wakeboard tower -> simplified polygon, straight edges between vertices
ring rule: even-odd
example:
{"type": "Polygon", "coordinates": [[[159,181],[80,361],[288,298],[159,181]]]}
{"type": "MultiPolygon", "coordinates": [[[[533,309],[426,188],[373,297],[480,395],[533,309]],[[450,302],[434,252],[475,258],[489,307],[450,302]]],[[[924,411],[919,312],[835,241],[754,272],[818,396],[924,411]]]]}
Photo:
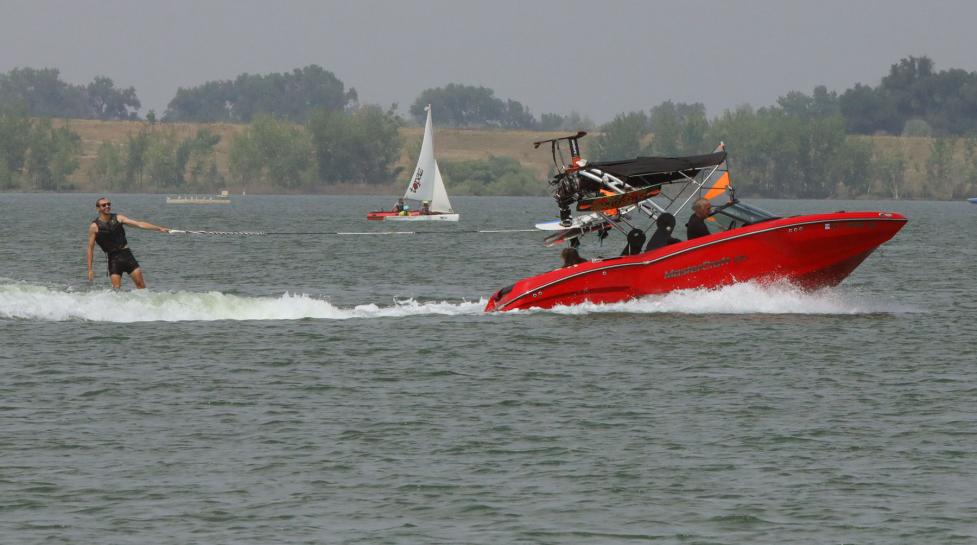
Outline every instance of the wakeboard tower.
{"type": "MultiPolygon", "coordinates": [[[[897,233],[907,221],[903,215],[887,212],[839,212],[782,218],[736,199],[729,175],[725,146],[721,144],[710,154],[676,157],[640,157],[621,161],[589,162],[580,156],[579,139],[587,135],[583,130],[573,135],[533,143],[535,147],[549,143],[557,173],[550,182],[560,219],[535,225],[551,233],[543,240],[547,246],[565,244],[577,248],[581,238],[591,232],[602,239],[612,232],[622,233],[628,241],[622,256],[586,261],[525,278],[492,294],[485,311],[551,307],[584,303],[611,303],[680,289],[721,287],[735,282],[785,280],[808,290],[838,284],[878,247],[897,233]],[[669,213],[682,225],[689,215],[683,211],[698,197],[717,202],[705,222],[711,234],[658,247],[645,247],[646,233],[654,229],[658,218],[669,213]],[[575,204],[580,215],[574,216],[571,208],[575,204]]],[[[675,235],[684,234],[684,229],[676,229],[675,235]]]]}

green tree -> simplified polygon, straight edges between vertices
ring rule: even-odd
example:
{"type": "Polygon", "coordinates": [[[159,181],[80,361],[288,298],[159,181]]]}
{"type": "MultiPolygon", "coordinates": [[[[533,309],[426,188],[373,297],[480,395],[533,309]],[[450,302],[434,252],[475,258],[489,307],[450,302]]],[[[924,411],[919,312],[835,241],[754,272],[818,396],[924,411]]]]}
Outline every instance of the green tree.
{"type": "Polygon", "coordinates": [[[649,132],[647,115],[642,111],[618,115],[610,122],[601,127],[601,134],[593,141],[591,154],[595,160],[606,160],[629,159],[638,156],[642,148],[642,138],[649,132]]]}
{"type": "Polygon", "coordinates": [[[40,190],[58,191],[73,188],[66,178],[79,167],[79,156],[81,152],[81,138],[66,126],[54,128],[49,118],[35,121],[30,138],[30,147],[25,165],[25,172],[29,179],[31,187],[40,190]]]}
{"type": "Polygon", "coordinates": [[[55,129],[49,119],[32,120],[26,113],[26,107],[9,109],[0,109],[0,188],[9,189],[23,187],[31,189],[54,190],[69,188],[66,178],[77,168],[80,151],[80,138],[66,127],[55,129]]]}
{"type": "Polygon", "coordinates": [[[595,127],[594,123],[589,118],[583,117],[577,112],[573,111],[568,115],[564,115],[552,113],[541,114],[537,127],[540,131],[565,131],[569,132],[581,130],[589,131],[595,127]]]}
{"type": "Polygon", "coordinates": [[[410,107],[410,113],[417,122],[423,123],[426,118],[425,108],[429,104],[434,107],[433,115],[438,125],[444,126],[468,128],[473,127],[501,127],[517,129],[532,129],[536,127],[535,119],[528,109],[519,102],[511,100],[504,101],[495,97],[493,89],[451,83],[443,87],[427,89],[422,92],[410,107]]]}
{"type": "Polygon", "coordinates": [[[148,131],[143,130],[134,135],[130,134],[127,138],[125,146],[125,178],[129,183],[131,189],[142,189],[146,164],[146,154],[150,144],[150,135],[148,131]]]}
{"type": "Polygon", "coordinates": [[[195,136],[184,141],[178,151],[178,161],[181,166],[181,172],[186,172],[188,176],[184,183],[191,191],[213,191],[224,185],[224,180],[217,166],[215,149],[222,137],[206,128],[199,130],[195,136]]]}
{"type": "Polygon", "coordinates": [[[91,115],[95,118],[104,120],[113,119],[137,119],[137,112],[141,105],[136,95],[135,89],[131,87],[122,90],[116,89],[114,83],[110,78],[103,76],[97,76],[86,88],[91,115]]]}
{"type": "Polygon", "coordinates": [[[144,165],[145,182],[152,191],[162,192],[182,188],[183,175],[177,155],[179,145],[175,136],[169,131],[151,133],[148,142],[144,155],[144,165]]]}
{"type": "Polygon", "coordinates": [[[853,88],[848,90],[839,97],[839,107],[846,121],[847,131],[858,134],[872,134],[879,131],[896,134],[903,128],[904,121],[900,120],[897,114],[895,105],[891,98],[882,91],[859,83],[853,88]]]}
{"type": "Polygon", "coordinates": [[[314,157],[311,138],[307,132],[300,127],[278,120],[268,115],[261,114],[256,116],[247,131],[232,140],[230,151],[230,168],[232,176],[242,184],[262,183],[285,189],[295,189],[308,186],[314,166],[314,157]]]}
{"type": "Polygon", "coordinates": [[[95,159],[88,173],[90,184],[97,189],[108,189],[118,191],[126,191],[130,189],[129,184],[126,178],[124,152],[120,146],[109,142],[103,142],[99,148],[95,159]]]}
{"type": "Polygon", "coordinates": [[[648,119],[648,126],[653,134],[653,141],[640,152],[645,155],[654,155],[669,156],[697,154],[707,152],[704,139],[708,126],[704,105],[700,103],[689,104],[666,101],[651,109],[648,119]]]}
{"type": "Polygon", "coordinates": [[[912,137],[928,137],[932,136],[932,128],[925,120],[917,118],[906,120],[902,133],[903,136],[912,137]]]}
{"type": "Polygon", "coordinates": [[[69,84],[62,81],[58,70],[51,68],[40,69],[26,68],[16,68],[5,74],[0,74],[0,107],[21,106],[32,116],[45,117],[58,117],[92,119],[134,119],[140,104],[134,88],[117,89],[110,78],[103,76],[98,76],[87,86],[69,84]]]}
{"type": "Polygon", "coordinates": [[[314,64],[287,73],[257,74],[242,74],[232,81],[209,81],[197,87],[178,89],[176,96],[170,101],[163,120],[178,121],[214,122],[220,121],[249,122],[258,114],[268,114],[280,119],[302,122],[307,120],[314,110],[321,108],[334,111],[343,110],[354,106],[357,101],[357,92],[352,88],[346,90],[343,82],[332,73],[314,64]]]}
{"type": "Polygon", "coordinates": [[[953,147],[950,139],[944,138],[934,138],[931,143],[930,154],[926,162],[926,173],[928,178],[932,181],[939,182],[948,180],[953,167],[952,160],[953,147]]]}
{"type": "Polygon", "coordinates": [[[398,172],[394,166],[399,157],[403,144],[398,131],[401,122],[392,111],[385,112],[376,106],[365,106],[351,114],[326,110],[316,111],[308,125],[312,138],[318,165],[319,179],[326,183],[345,182],[383,184],[391,182],[398,172]]]}
{"type": "Polygon", "coordinates": [[[19,188],[19,173],[11,171],[4,162],[0,162],[0,190],[7,190],[19,188]]]}
{"type": "Polygon", "coordinates": [[[169,103],[163,117],[163,121],[182,122],[222,122],[239,121],[233,118],[231,109],[235,96],[232,82],[226,81],[211,81],[194,88],[179,88],[175,96],[169,103]]]}
{"type": "Polygon", "coordinates": [[[877,145],[872,163],[872,175],[879,185],[883,195],[899,200],[903,193],[903,186],[905,181],[906,161],[902,153],[897,149],[887,149],[877,145]]]}
{"type": "MultiPolygon", "coordinates": [[[[841,140],[837,141],[835,148],[826,159],[827,176],[818,192],[821,196],[844,197],[863,195],[867,194],[870,187],[872,168],[872,145],[867,139],[845,135],[841,140]]],[[[843,135],[844,120],[839,117],[830,118],[838,125],[831,130],[843,135]]]]}
{"type": "Polygon", "coordinates": [[[514,129],[535,129],[537,124],[533,115],[528,108],[519,103],[520,102],[509,99],[505,101],[505,112],[500,124],[503,128],[514,129]]]}
{"type": "Polygon", "coordinates": [[[972,131],[977,119],[977,72],[969,72],[959,69],[935,71],[933,61],[925,56],[919,57],[909,56],[892,65],[889,72],[876,88],[859,84],[845,92],[839,99],[840,109],[845,118],[849,131],[862,134],[871,134],[882,131],[891,134],[897,134],[913,120],[923,120],[932,130],[933,134],[941,136],[966,134],[972,131]]]}
{"type": "Polygon", "coordinates": [[[38,69],[26,68],[16,68],[5,74],[0,75],[0,106],[21,107],[31,116],[70,117],[86,118],[91,116],[88,111],[87,98],[83,89],[76,86],[71,86],[60,80],[59,70],[52,68],[38,69]]]}
{"type": "Polygon", "coordinates": [[[777,99],[777,105],[788,116],[804,118],[820,118],[836,116],[841,113],[837,93],[828,91],[824,85],[815,87],[811,96],[794,90],[777,99]]]}
{"type": "Polygon", "coordinates": [[[520,164],[515,158],[491,156],[486,160],[448,161],[439,164],[445,178],[446,184],[450,184],[452,194],[497,196],[506,195],[548,195],[549,191],[546,183],[520,164]]]}
{"type": "Polygon", "coordinates": [[[732,158],[729,163],[732,173],[734,186],[749,193],[765,196],[780,197],[821,198],[838,194],[864,191],[867,185],[871,160],[871,148],[861,141],[849,138],[845,134],[843,119],[838,116],[823,118],[804,118],[786,115],[781,108],[762,109],[756,112],[749,108],[741,108],[735,111],[728,111],[711,126],[708,133],[708,140],[725,142],[732,158]]]}
{"type": "Polygon", "coordinates": [[[24,108],[0,108],[0,177],[0,188],[14,188],[20,185],[20,174],[27,156],[31,138],[32,123],[24,108]]]}
{"type": "Polygon", "coordinates": [[[960,198],[972,196],[968,194],[973,180],[967,177],[974,172],[973,165],[965,163],[973,158],[973,149],[969,148],[970,142],[963,140],[963,161],[957,160],[954,153],[956,146],[955,140],[950,138],[933,138],[931,142],[930,154],[925,164],[927,194],[940,199],[960,198]]]}

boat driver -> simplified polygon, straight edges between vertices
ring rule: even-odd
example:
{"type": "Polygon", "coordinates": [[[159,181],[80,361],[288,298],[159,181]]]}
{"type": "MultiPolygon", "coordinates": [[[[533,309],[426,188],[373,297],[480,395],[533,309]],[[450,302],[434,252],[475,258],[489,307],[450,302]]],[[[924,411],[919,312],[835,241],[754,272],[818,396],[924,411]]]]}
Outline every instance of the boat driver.
{"type": "Polygon", "coordinates": [[[710,201],[704,198],[699,198],[692,206],[693,213],[686,225],[687,229],[687,239],[690,240],[711,234],[704,221],[711,215],[711,205],[710,201]]]}

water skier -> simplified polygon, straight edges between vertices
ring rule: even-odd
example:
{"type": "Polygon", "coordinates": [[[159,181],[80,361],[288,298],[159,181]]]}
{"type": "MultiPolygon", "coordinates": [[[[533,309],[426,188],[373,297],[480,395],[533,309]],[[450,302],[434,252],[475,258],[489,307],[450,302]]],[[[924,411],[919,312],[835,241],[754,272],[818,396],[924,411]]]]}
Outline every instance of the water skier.
{"type": "Polygon", "coordinates": [[[127,272],[138,289],[142,289],[146,287],[140,266],[127,246],[125,231],[123,226],[128,225],[144,229],[158,231],[164,233],[169,233],[170,229],[145,222],[135,220],[120,214],[111,213],[111,202],[104,197],[97,200],[96,205],[98,215],[89,226],[86,256],[88,279],[91,283],[94,278],[93,267],[93,250],[96,243],[107,255],[108,272],[113,288],[117,289],[121,287],[122,274],[127,272]]]}

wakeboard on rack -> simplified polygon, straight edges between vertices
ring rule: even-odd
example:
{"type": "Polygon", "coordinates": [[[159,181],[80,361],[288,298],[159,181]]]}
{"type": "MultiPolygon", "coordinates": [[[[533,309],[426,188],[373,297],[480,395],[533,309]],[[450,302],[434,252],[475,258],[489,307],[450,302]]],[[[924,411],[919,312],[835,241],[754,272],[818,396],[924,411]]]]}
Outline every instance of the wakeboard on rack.
{"type": "Polygon", "coordinates": [[[610,195],[600,195],[582,198],[578,201],[576,209],[579,211],[602,211],[616,209],[637,203],[658,195],[661,191],[660,186],[651,186],[623,193],[610,195]]]}

